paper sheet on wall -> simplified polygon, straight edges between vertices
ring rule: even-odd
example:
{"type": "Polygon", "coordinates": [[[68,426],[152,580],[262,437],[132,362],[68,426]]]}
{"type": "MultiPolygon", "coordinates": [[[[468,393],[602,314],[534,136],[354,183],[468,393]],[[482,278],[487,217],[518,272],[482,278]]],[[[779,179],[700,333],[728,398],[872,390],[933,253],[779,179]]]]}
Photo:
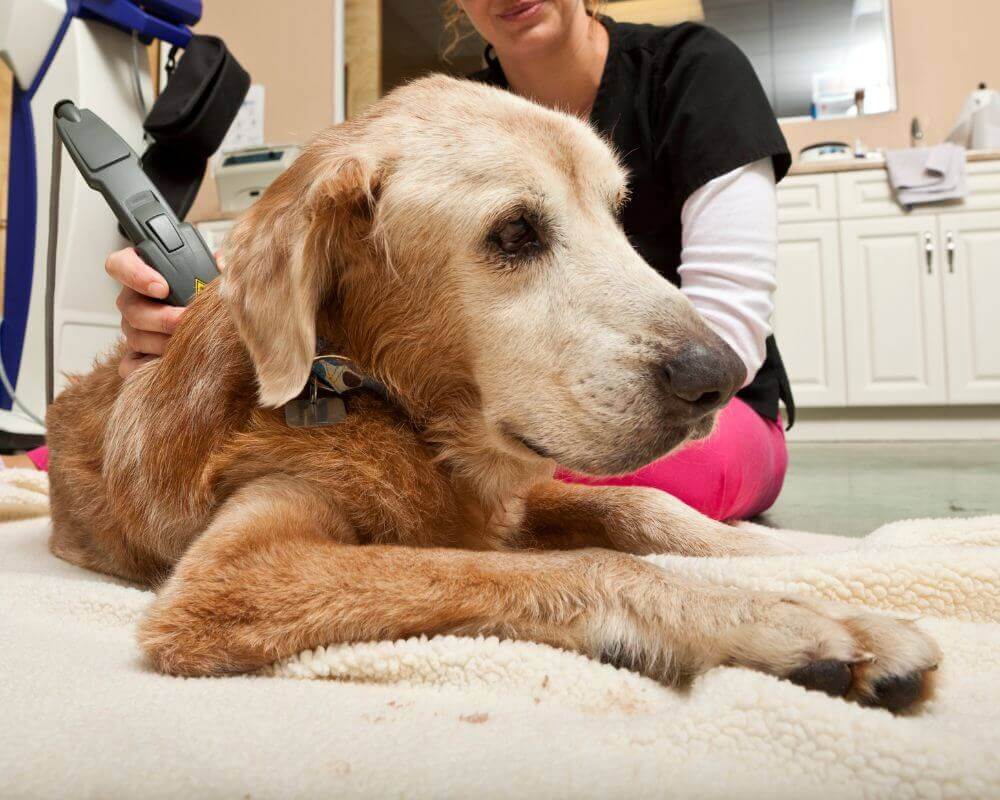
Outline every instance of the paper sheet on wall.
{"type": "Polygon", "coordinates": [[[265,86],[252,83],[237,115],[217,151],[211,159],[213,175],[221,163],[222,153],[242,148],[262,145],[264,141],[264,114],[265,86]]]}

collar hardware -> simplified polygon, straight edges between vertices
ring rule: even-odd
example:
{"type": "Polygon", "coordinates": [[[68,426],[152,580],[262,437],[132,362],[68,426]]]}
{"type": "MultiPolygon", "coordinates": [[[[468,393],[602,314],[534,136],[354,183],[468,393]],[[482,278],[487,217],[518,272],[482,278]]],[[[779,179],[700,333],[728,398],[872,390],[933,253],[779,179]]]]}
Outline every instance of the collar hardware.
{"type": "Polygon", "coordinates": [[[388,400],[388,391],[384,384],[364,374],[349,358],[336,354],[321,354],[314,357],[308,382],[299,396],[284,405],[285,422],[291,427],[318,427],[334,425],[344,421],[348,412],[344,398],[354,393],[367,390],[388,400]]]}

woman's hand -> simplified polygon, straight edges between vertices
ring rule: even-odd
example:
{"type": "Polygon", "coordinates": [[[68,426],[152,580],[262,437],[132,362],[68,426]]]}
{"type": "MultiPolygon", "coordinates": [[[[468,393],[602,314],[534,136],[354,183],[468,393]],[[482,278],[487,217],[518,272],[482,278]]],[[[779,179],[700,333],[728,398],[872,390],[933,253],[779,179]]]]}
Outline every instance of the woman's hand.
{"type": "Polygon", "coordinates": [[[142,260],[132,247],[111,253],[106,261],[105,268],[109,275],[123,285],[116,304],[122,316],[121,327],[129,349],[119,365],[120,376],[126,377],[139,367],[162,354],[185,309],[156,301],[166,299],[169,292],[167,284],[163,277],[142,260]]]}

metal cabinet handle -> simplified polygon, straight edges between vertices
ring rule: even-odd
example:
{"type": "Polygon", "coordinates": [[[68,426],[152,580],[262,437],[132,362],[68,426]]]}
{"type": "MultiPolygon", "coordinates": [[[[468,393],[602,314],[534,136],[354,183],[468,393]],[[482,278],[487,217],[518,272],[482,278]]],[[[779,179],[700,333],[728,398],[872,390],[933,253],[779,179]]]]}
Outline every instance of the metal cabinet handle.
{"type": "Polygon", "coordinates": [[[955,269],[955,264],[956,246],[954,233],[952,231],[948,231],[946,235],[946,247],[949,273],[954,273],[955,269]]]}
{"type": "Polygon", "coordinates": [[[924,245],[927,269],[928,275],[932,274],[934,247],[932,233],[924,233],[924,245]]]}

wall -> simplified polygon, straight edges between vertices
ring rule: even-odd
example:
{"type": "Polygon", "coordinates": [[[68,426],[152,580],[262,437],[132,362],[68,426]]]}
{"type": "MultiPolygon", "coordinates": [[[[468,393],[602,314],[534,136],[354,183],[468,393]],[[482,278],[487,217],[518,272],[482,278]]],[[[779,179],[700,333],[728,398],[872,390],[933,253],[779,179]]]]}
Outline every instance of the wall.
{"type": "Polygon", "coordinates": [[[382,21],[382,3],[377,0],[345,0],[345,36],[346,92],[346,117],[353,117],[379,98],[382,92],[382,61],[381,57],[382,21]]]}
{"type": "MultiPolygon", "coordinates": [[[[333,121],[334,59],[333,4],[331,0],[284,0],[279,9],[260,14],[246,13],[253,4],[243,0],[208,0],[204,4],[204,14],[196,29],[199,33],[220,35],[249,73],[254,83],[265,85],[265,141],[273,143],[303,143],[333,121]]],[[[381,70],[380,59],[381,19],[379,0],[345,0],[345,59],[347,78],[347,116],[357,114],[381,95],[381,70]]],[[[220,214],[214,181],[208,174],[188,218],[195,221],[218,218],[220,214]]]]}
{"type": "Polygon", "coordinates": [[[1000,33],[1000,3],[995,0],[892,0],[892,20],[897,82],[897,111],[865,118],[839,121],[808,121],[783,123],[782,127],[794,156],[806,145],[822,141],[838,140],[852,144],[858,136],[869,149],[909,147],[911,119],[919,116],[928,145],[939,143],[948,135],[968,94],[982,81],[1000,90],[1000,59],[997,55],[1000,33]]]}
{"type": "MultiPolygon", "coordinates": [[[[270,3],[262,13],[249,13],[256,4],[241,0],[208,0],[204,5],[204,14],[196,29],[198,33],[219,35],[250,74],[254,83],[265,85],[264,140],[274,143],[305,142],[318,130],[330,124],[333,118],[333,4],[327,0],[283,0],[279,7],[270,3]]],[[[201,191],[188,217],[194,221],[218,217],[218,201],[214,180],[207,174],[201,191]]]]}

